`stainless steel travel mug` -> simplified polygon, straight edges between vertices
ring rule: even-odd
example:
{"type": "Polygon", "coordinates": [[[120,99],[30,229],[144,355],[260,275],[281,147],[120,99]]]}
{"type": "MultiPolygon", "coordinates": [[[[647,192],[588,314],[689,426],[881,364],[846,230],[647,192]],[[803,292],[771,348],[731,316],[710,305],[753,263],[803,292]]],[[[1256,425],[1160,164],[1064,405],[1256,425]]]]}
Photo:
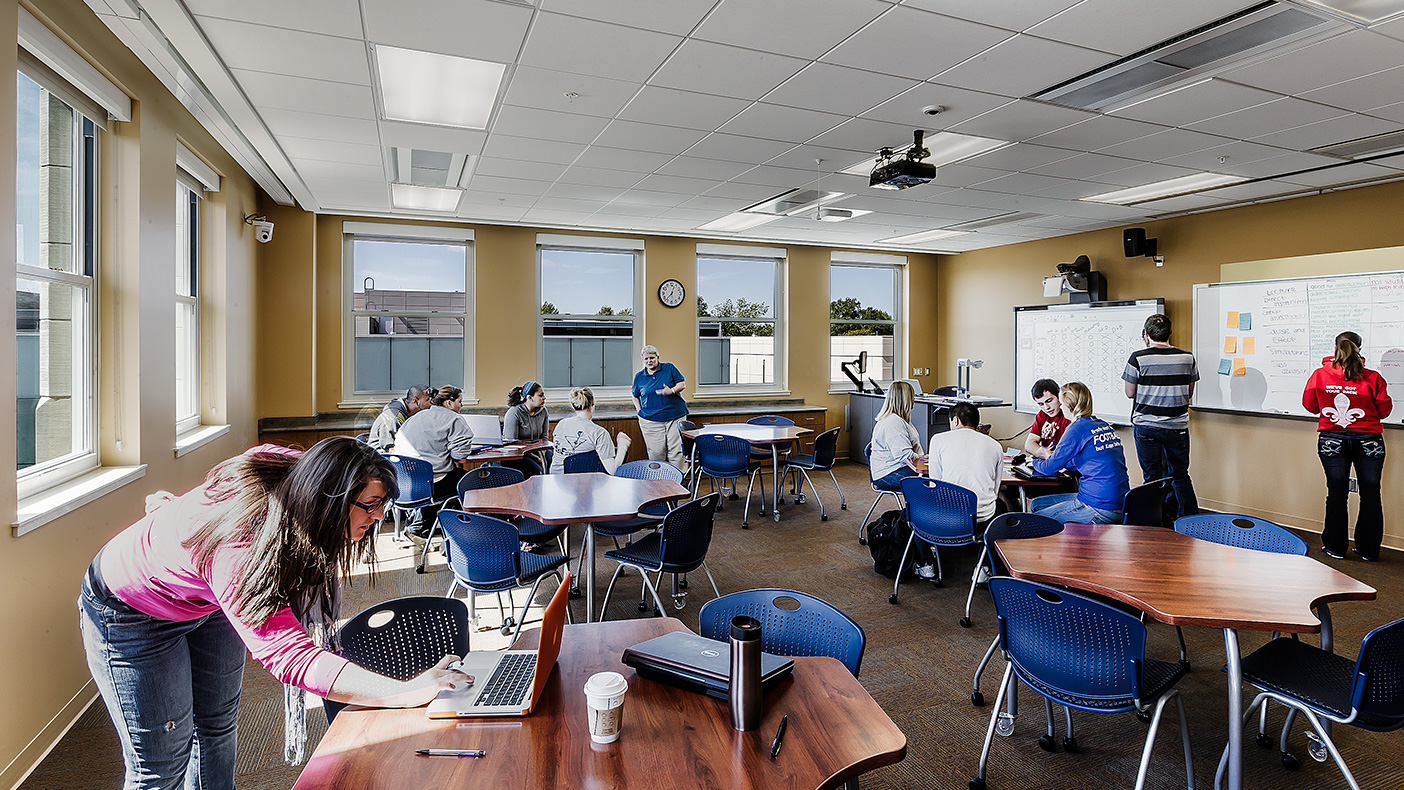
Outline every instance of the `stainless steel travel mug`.
{"type": "Polygon", "coordinates": [[[729,697],[732,727],[740,732],[759,728],[762,717],[761,657],[761,624],[757,619],[747,616],[736,616],[731,622],[731,640],[729,697]]]}

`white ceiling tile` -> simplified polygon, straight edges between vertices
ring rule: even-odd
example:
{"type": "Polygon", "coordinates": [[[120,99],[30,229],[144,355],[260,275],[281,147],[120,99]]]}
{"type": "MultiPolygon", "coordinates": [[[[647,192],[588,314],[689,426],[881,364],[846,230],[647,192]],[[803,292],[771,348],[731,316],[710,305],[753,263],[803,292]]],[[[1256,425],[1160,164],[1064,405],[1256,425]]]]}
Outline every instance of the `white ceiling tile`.
{"type": "Polygon", "coordinates": [[[763,165],[752,169],[736,177],[733,181],[742,183],[773,187],[775,192],[812,185],[814,174],[812,170],[808,170],[768,165],[763,165]]]}
{"type": "MultiPolygon", "coordinates": [[[[1013,172],[1029,171],[1039,167],[1075,156],[1076,152],[1069,150],[1026,143],[1018,143],[962,161],[967,164],[1013,172]]],[[[1046,173],[1044,175],[1059,175],[1046,173]]]]}
{"type": "Polygon", "coordinates": [[[724,0],[696,30],[695,36],[701,39],[812,60],[822,55],[890,7],[888,3],[875,0],[724,0]]]}
{"type": "Polygon", "coordinates": [[[1404,101],[1390,105],[1374,108],[1369,111],[1370,115],[1393,121],[1399,123],[1404,124],[1404,101]]]}
{"type": "Polygon", "coordinates": [[[1165,130],[1165,126],[1109,116],[1096,116],[1076,124],[1032,138],[1039,144],[1089,151],[1144,137],[1165,130]]]}
{"type": "Polygon", "coordinates": [[[1108,62],[1106,53],[1021,34],[1006,40],[935,76],[932,81],[1012,97],[1029,95],[1108,62]],[[1033,63],[1039,64],[1036,69],[1026,68],[1033,63]]]}
{"type": "Polygon", "coordinates": [[[792,107],[757,102],[751,105],[717,130],[724,133],[795,143],[804,142],[846,120],[846,116],[792,107]]]}
{"type": "Polygon", "coordinates": [[[367,47],[364,41],[269,27],[256,23],[209,18],[200,20],[201,28],[228,68],[266,72],[363,85],[370,85],[367,47]]]}
{"type": "Polygon", "coordinates": [[[1026,168],[1022,168],[1034,173],[1070,178],[1087,179],[1140,164],[1133,160],[1093,153],[1084,153],[1043,164],[1026,168]]]}
{"type": "Polygon", "coordinates": [[[920,83],[909,90],[863,113],[862,117],[871,119],[915,126],[936,123],[943,127],[949,127],[1009,103],[1009,98],[935,83],[920,83]],[[938,116],[928,116],[923,109],[936,105],[943,108],[938,116]]]}
{"type": "Polygon", "coordinates": [[[1188,194],[1140,203],[1133,207],[1148,214],[1165,213],[1195,210],[1224,204],[1229,201],[1225,199],[1218,199],[1196,194],[1188,194]]]}
{"type": "Polygon", "coordinates": [[[504,106],[500,110],[492,128],[492,133],[528,138],[557,140],[578,143],[591,143],[609,123],[607,119],[585,115],[577,115],[547,110],[514,106],[504,106]]]}
{"type": "Polygon", "coordinates": [[[685,35],[695,27],[716,4],[716,0],[669,0],[665,3],[660,3],[655,0],[611,0],[604,2],[597,0],[540,0],[539,5],[544,10],[585,18],[615,23],[680,35],[685,35]]]}
{"type": "Polygon", "coordinates": [[[1011,141],[1023,141],[1093,118],[1092,113],[1026,100],[1019,100],[1005,105],[975,118],[949,127],[950,131],[1011,141]]]}
{"type": "MultiPolygon", "coordinates": [[[[383,120],[379,124],[381,141],[385,146],[389,146],[475,155],[481,153],[488,135],[484,131],[383,120]]],[[[527,159],[534,157],[507,157],[527,159]]]]}
{"type": "Polygon", "coordinates": [[[522,178],[488,176],[475,173],[470,184],[470,190],[475,193],[499,193],[505,195],[528,196],[541,196],[550,185],[549,181],[534,181],[522,178]]]}
{"type": "Polygon", "coordinates": [[[1404,96],[1404,65],[1395,68],[1302,93],[1301,97],[1320,103],[1357,111],[1368,111],[1380,106],[1393,104],[1400,96],[1404,96]]]}
{"type": "MultiPolygon", "coordinates": [[[[1115,188],[1104,183],[1068,179],[1064,179],[1058,184],[1034,191],[1035,196],[1053,198],[1063,200],[1077,200],[1110,191],[1115,188]]],[[[988,184],[982,184],[980,188],[987,188],[988,184]]]]}
{"type": "MultiPolygon", "coordinates": [[[[270,26],[357,39],[364,37],[358,0],[301,0],[292,4],[282,0],[242,0],[236,3],[225,0],[184,0],[184,4],[191,14],[201,17],[213,17],[238,21],[255,19],[270,26]]],[[[204,25],[204,19],[197,19],[197,23],[204,25]]]]}
{"type": "Polygon", "coordinates": [[[1194,130],[1238,138],[1251,137],[1265,129],[1285,129],[1345,115],[1341,109],[1289,97],[1233,112],[1213,118],[1184,125],[1194,130]]]}
{"type": "Polygon", "coordinates": [[[543,196],[533,206],[533,210],[566,211],[592,213],[605,205],[608,201],[588,200],[543,196]]]}
{"type": "Polygon", "coordinates": [[[297,110],[328,115],[372,119],[377,117],[376,106],[369,86],[244,70],[232,70],[232,74],[252,104],[258,107],[297,110]]]}
{"type": "Polygon", "coordinates": [[[1030,33],[1124,56],[1224,17],[1255,3],[1250,0],[1178,0],[1174,2],[1159,0],[1086,0],[1028,29],[1030,33]]]}
{"type": "Polygon", "coordinates": [[[924,81],[1009,37],[1009,31],[898,5],[823,57],[824,62],[855,67],[924,81]]]}
{"type": "MultiPolygon", "coordinates": [[[[492,205],[479,205],[464,203],[460,203],[457,214],[461,218],[489,222],[519,222],[527,209],[492,205]]],[[[465,202],[472,195],[464,197],[465,202]]]]}
{"type": "MultiPolygon", "coordinates": [[[[569,168],[559,176],[558,183],[592,186],[597,187],[626,189],[637,183],[646,174],[624,170],[590,167],[583,167],[578,164],[569,168]]],[[[586,152],[585,156],[590,156],[592,151],[609,150],[595,148],[586,152]]]]}
{"type": "MultiPolygon", "coordinates": [[[[860,118],[854,118],[810,140],[807,144],[862,152],[875,152],[884,147],[897,148],[912,145],[914,127],[860,118]]],[[[928,126],[924,131],[928,135],[934,134],[935,130],[928,126]]],[[[843,163],[839,169],[848,165],[843,163]]]]}
{"type": "Polygon", "coordinates": [[[550,182],[556,180],[566,169],[564,165],[530,160],[516,160],[491,157],[485,157],[477,161],[473,173],[479,176],[513,178],[550,182]]]}
{"type": "Polygon", "coordinates": [[[363,2],[367,39],[374,43],[503,63],[513,63],[520,50],[533,14],[529,7],[484,0],[395,0],[395,2],[363,2]]]}
{"type": "Polygon", "coordinates": [[[747,206],[774,194],[775,190],[768,185],[744,183],[732,180],[714,187],[707,192],[705,196],[723,198],[741,201],[743,206],[747,206]]]}
{"type": "MultiPolygon", "coordinates": [[[[851,166],[866,157],[863,152],[831,148],[805,143],[767,161],[767,165],[789,168],[808,172],[812,179],[815,169],[815,159],[823,159],[821,167],[822,172],[831,173],[851,166]]],[[[875,154],[869,153],[866,158],[875,158],[875,154]]]]}
{"type": "Polygon", "coordinates": [[[302,178],[308,182],[340,179],[341,180],[367,181],[383,184],[389,181],[383,164],[358,164],[311,159],[289,159],[302,178]]]}
{"type": "Polygon", "coordinates": [[[855,116],[879,105],[919,84],[916,80],[906,79],[823,63],[814,63],[764,97],[766,102],[851,116],[855,116]]]}
{"type": "Polygon", "coordinates": [[[1207,198],[1237,201],[1252,200],[1289,194],[1302,191],[1301,185],[1271,180],[1266,180],[1228,186],[1197,193],[1207,198]]]}
{"type": "Polygon", "coordinates": [[[667,210],[659,216],[666,219],[676,219],[689,221],[695,225],[702,224],[717,219],[721,214],[720,212],[679,207],[667,210]]]}
{"type": "Polygon", "coordinates": [[[1170,129],[1144,137],[1100,148],[1099,153],[1152,162],[1157,162],[1170,157],[1204,149],[1229,142],[1228,138],[1182,129],[1170,129]]]}
{"type": "Polygon", "coordinates": [[[280,135],[278,139],[281,148],[290,158],[335,161],[366,165],[383,165],[384,159],[382,148],[376,145],[319,140],[313,140],[280,135]]]}
{"type": "Polygon", "coordinates": [[[622,119],[650,123],[684,127],[707,131],[714,130],[751,105],[751,101],[654,86],[645,86],[618,116],[622,119]]]}
{"type": "Polygon", "coordinates": [[[636,185],[635,189],[674,193],[691,197],[701,194],[713,186],[716,182],[705,179],[653,174],[645,177],[636,185]]]}
{"type": "Polygon", "coordinates": [[[1306,150],[1401,130],[1400,123],[1353,113],[1348,115],[1252,138],[1254,142],[1295,150],[1306,150]]]}
{"type": "Polygon", "coordinates": [[[695,40],[687,40],[649,82],[656,85],[745,99],[757,99],[795,74],[806,64],[803,59],[695,40]]]}
{"type": "Polygon", "coordinates": [[[681,206],[692,209],[713,211],[719,213],[730,213],[739,210],[749,204],[736,199],[719,197],[711,195],[702,195],[691,198],[681,206]]]}
{"type": "Polygon", "coordinates": [[[1173,126],[1186,126],[1195,122],[1266,103],[1281,97],[1277,94],[1217,79],[1207,79],[1156,96],[1132,105],[1112,110],[1111,115],[1173,126]]]}
{"type": "Polygon", "coordinates": [[[1231,169],[1233,174],[1253,178],[1272,177],[1342,163],[1338,158],[1309,153],[1287,153],[1277,156],[1245,163],[1236,163],[1232,161],[1218,166],[1226,171],[1231,169]]]}
{"type": "Polygon", "coordinates": [[[573,72],[621,80],[643,81],[658,68],[681,41],[677,36],[543,12],[538,14],[519,60],[521,64],[560,71],[573,72]]]}
{"type": "Polygon", "coordinates": [[[1281,180],[1308,186],[1325,187],[1384,177],[1396,177],[1400,174],[1396,170],[1368,163],[1347,163],[1339,166],[1285,176],[1281,180]]]}
{"type": "Polygon", "coordinates": [[[1404,63],[1404,43],[1369,30],[1357,29],[1221,75],[1225,79],[1291,95],[1299,95],[1307,91],[1389,69],[1404,63]]]}
{"type": "Polygon", "coordinates": [[[660,175],[674,175],[692,178],[709,179],[714,182],[726,181],[750,169],[751,163],[702,158],[690,156],[680,156],[658,169],[656,173],[660,175]]]}
{"type": "Polygon", "coordinates": [[[526,195],[511,193],[494,192],[470,187],[461,201],[460,207],[465,205],[480,206],[494,206],[507,209],[515,209],[520,212],[530,208],[539,198],[535,195],[526,195]]]}
{"type": "Polygon", "coordinates": [[[583,144],[513,137],[495,134],[490,137],[483,150],[484,156],[565,164],[571,164],[587,147],[583,144]]]}
{"type": "Polygon", "coordinates": [[[692,196],[677,193],[653,191],[641,189],[631,189],[615,200],[611,205],[632,205],[653,206],[663,208],[668,208],[680,205],[692,196]]]}
{"type": "Polygon", "coordinates": [[[1234,174],[1242,174],[1239,168],[1250,163],[1272,158],[1281,154],[1283,150],[1244,141],[1235,141],[1218,146],[1164,159],[1162,163],[1201,171],[1234,174]]]}
{"type": "Polygon", "coordinates": [[[263,109],[258,112],[271,132],[279,137],[286,136],[310,139],[320,139],[376,145],[381,144],[376,122],[372,120],[340,117],[282,109],[263,109]]]}
{"type": "Polygon", "coordinates": [[[1128,187],[1154,183],[1196,174],[1198,170],[1155,163],[1140,163],[1129,167],[1096,175],[1095,179],[1100,182],[1128,187]]]}
{"type": "Polygon", "coordinates": [[[592,212],[577,212],[540,209],[533,208],[525,213],[522,218],[523,222],[540,224],[552,226],[588,227],[593,218],[592,212]]]}
{"type": "Polygon", "coordinates": [[[612,170],[618,172],[649,173],[672,159],[674,155],[633,149],[612,148],[597,144],[589,147],[576,161],[572,170],[582,167],[587,168],[612,170]]]}
{"type": "MultiPolygon", "coordinates": [[[[938,168],[936,184],[945,187],[962,187],[982,183],[997,178],[1010,175],[1004,171],[965,164],[955,164],[938,168]]],[[[917,193],[914,197],[918,196],[923,187],[914,187],[907,190],[917,193]]]]}
{"type": "Polygon", "coordinates": [[[665,206],[648,206],[636,204],[616,203],[605,205],[597,212],[597,216],[610,215],[628,218],[645,219],[658,215],[669,209],[665,206]]]}
{"type": "Polygon", "coordinates": [[[333,199],[340,203],[384,200],[388,199],[389,189],[388,183],[383,180],[378,182],[355,179],[346,179],[323,177],[306,181],[308,188],[321,199],[324,194],[328,200],[333,199]]]}
{"type": "Polygon", "coordinates": [[[1377,166],[1386,167],[1396,170],[1404,170],[1404,154],[1401,154],[1373,160],[1370,163],[1377,166]]]}
{"type": "Polygon", "coordinates": [[[596,141],[596,145],[633,150],[670,154],[680,154],[706,136],[705,132],[690,129],[620,120],[614,120],[604,131],[596,141]]]}
{"type": "Polygon", "coordinates": [[[986,0],[904,0],[901,4],[1015,31],[1020,31],[1047,19],[1082,0],[1001,0],[997,3],[986,0]]]}
{"type": "Polygon", "coordinates": [[[503,100],[503,104],[613,118],[640,89],[637,83],[519,65],[513,72],[503,100]]]}

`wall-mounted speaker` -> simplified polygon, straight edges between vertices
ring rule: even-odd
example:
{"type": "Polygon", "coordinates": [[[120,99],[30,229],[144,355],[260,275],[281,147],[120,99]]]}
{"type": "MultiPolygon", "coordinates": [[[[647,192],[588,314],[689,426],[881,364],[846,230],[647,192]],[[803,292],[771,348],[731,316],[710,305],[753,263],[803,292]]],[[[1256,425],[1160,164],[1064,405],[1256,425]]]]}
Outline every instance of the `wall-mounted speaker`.
{"type": "Polygon", "coordinates": [[[1146,234],[1144,228],[1130,228],[1125,230],[1123,235],[1124,253],[1126,257],[1154,257],[1157,252],[1157,239],[1146,239],[1146,234]]]}

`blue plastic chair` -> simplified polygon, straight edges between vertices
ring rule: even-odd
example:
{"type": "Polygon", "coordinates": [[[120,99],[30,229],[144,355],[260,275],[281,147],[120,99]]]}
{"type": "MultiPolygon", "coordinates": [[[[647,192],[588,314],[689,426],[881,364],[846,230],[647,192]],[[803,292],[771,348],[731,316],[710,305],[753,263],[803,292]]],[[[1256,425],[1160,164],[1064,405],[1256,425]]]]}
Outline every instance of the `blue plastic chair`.
{"type": "Polygon", "coordinates": [[[448,558],[454,578],[445,597],[451,597],[459,585],[469,590],[468,600],[470,619],[476,626],[476,594],[489,592],[496,593],[502,619],[501,634],[515,637],[519,634],[529,607],[543,578],[548,575],[555,576],[559,585],[563,580],[559,568],[568,564],[569,556],[544,556],[520,551],[520,534],[511,523],[494,517],[454,510],[444,510],[439,513],[438,521],[450,546],[448,558]],[[531,591],[523,603],[519,619],[508,615],[502,607],[501,592],[529,586],[531,591]]]}
{"type": "MultiPolygon", "coordinates": [[[[439,663],[447,655],[464,656],[470,650],[468,609],[462,600],[432,596],[410,596],[372,605],[348,620],[338,632],[339,654],[359,666],[395,680],[406,681],[418,676],[439,663]]],[[[346,704],[324,699],[324,709],[329,724],[346,704]]]]}
{"type": "MultiPolygon", "coordinates": [[[[769,427],[792,427],[796,424],[791,419],[777,415],[764,415],[748,419],[746,424],[769,427]]],[[[769,447],[756,447],[751,449],[751,456],[759,460],[769,461],[773,457],[769,447]]],[[[788,458],[793,448],[789,446],[778,450],[779,456],[782,462],[788,458]]]]}
{"type": "Polygon", "coordinates": [[[864,464],[868,466],[870,482],[870,487],[877,495],[864,518],[860,522],[858,533],[860,545],[867,545],[867,541],[864,535],[864,529],[869,523],[872,515],[883,496],[892,495],[897,502],[899,508],[905,506],[900,492],[887,489],[882,489],[877,487],[871,476],[871,443],[864,446],[864,464]]]}
{"type": "Polygon", "coordinates": [[[841,661],[854,676],[858,676],[866,641],[864,630],[854,620],[832,605],[814,596],[794,590],[767,588],[732,593],[709,602],[699,611],[699,632],[703,637],[725,641],[729,640],[731,620],[742,614],[756,618],[762,625],[762,651],[783,656],[828,656],[841,661]],[[776,602],[791,599],[799,605],[793,609],[778,606],[776,602]]]}
{"type": "MultiPolygon", "coordinates": [[[[984,790],[986,767],[1000,705],[1014,676],[1043,696],[1050,715],[1048,733],[1038,741],[1044,750],[1055,751],[1051,712],[1053,703],[1090,712],[1153,712],[1143,749],[1135,787],[1139,790],[1144,786],[1150,754],[1165,705],[1173,698],[1179,715],[1188,785],[1193,788],[1193,770],[1189,735],[1183,704],[1175,684],[1187,671],[1181,664],[1148,659],[1145,655],[1146,628],[1137,617],[1099,600],[1047,585],[1009,577],[994,577],[989,584],[998,617],[1000,642],[1008,663],[983,744],[976,777],[969,782],[970,790],[984,790]]],[[[1078,748],[1070,731],[1062,745],[1069,752],[1078,748]]]]}
{"type": "MultiPolygon", "coordinates": [[[[433,469],[430,463],[421,459],[393,454],[385,456],[395,470],[398,495],[394,501],[395,538],[403,536],[402,514],[407,511],[441,506],[456,498],[451,496],[436,500],[433,495],[433,469]]],[[[416,571],[424,574],[430,545],[439,524],[436,520],[430,523],[416,571]]]]}
{"type": "MultiPolygon", "coordinates": [[[[1404,618],[1372,630],[1363,640],[1355,661],[1289,638],[1276,638],[1242,660],[1243,680],[1262,691],[1244,713],[1244,725],[1250,721],[1256,708],[1270,699],[1289,707],[1288,718],[1281,737],[1280,749],[1285,768],[1295,771],[1299,764],[1287,750],[1288,736],[1293,718],[1298,710],[1310,721],[1318,741],[1334,760],[1352,790],[1360,790],[1321,719],[1380,732],[1404,729],[1404,618]]],[[[1222,756],[1216,774],[1216,788],[1222,779],[1228,759],[1227,749],[1222,756]]]]}
{"type": "Polygon", "coordinates": [[[1171,477],[1165,477],[1160,479],[1147,482],[1130,489],[1124,499],[1123,508],[1122,524],[1127,525],[1156,526],[1164,526],[1164,513],[1166,493],[1170,489],[1171,477]]]}
{"type": "Polygon", "coordinates": [[[606,473],[607,471],[599,457],[598,452],[591,451],[574,454],[565,458],[563,464],[564,473],[568,474],[583,473],[606,473]]]}
{"type": "MultiPolygon", "coordinates": [[[[693,487],[693,497],[697,496],[701,478],[705,476],[712,480],[714,492],[720,480],[724,491],[726,482],[741,477],[748,477],[748,487],[743,514],[742,529],[748,528],[749,505],[753,489],[762,464],[751,456],[751,444],[738,437],[719,434],[707,434],[697,438],[695,443],[698,471],[693,487]]],[[[763,516],[767,515],[764,480],[762,476],[760,480],[761,498],[759,514],[763,516]]],[[[716,510],[723,510],[719,500],[716,510]]]]}
{"type": "MultiPolygon", "coordinates": [[[[494,488],[524,482],[525,474],[518,469],[500,466],[482,466],[468,472],[458,481],[457,488],[461,501],[465,491],[494,488]]],[[[508,516],[503,513],[503,517],[516,527],[523,542],[541,544],[553,540],[557,541],[562,554],[569,554],[564,539],[568,524],[544,525],[539,520],[524,516],[508,516]]]]}
{"type": "MultiPolygon", "coordinates": [[[[972,491],[943,481],[914,476],[901,480],[901,492],[908,524],[912,531],[898,567],[904,570],[914,542],[918,538],[933,547],[937,573],[932,583],[941,587],[943,577],[938,546],[957,547],[976,544],[978,540],[974,533],[977,498],[972,491]]],[[[898,603],[898,589],[902,576],[899,569],[889,601],[892,605],[898,603]]],[[[969,599],[964,617],[969,617],[969,599]]]]}
{"type": "Polygon", "coordinates": [[[356,441],[366,444],[368,444],[370,435],[369,432],[359,434],[354,437],[356,441]]]}
{"type": "MultiPolygon", "coordinates": [[[[668,513],[658,531],[649,533],[623,547],[606,552],[604,556],[619,562],[606,590],[600,616],[603,622],[612,588],[625,567],[634,567],[640,571],[644,586],[652,595],[658,614],[664,610],[655,582],[650,582],[647,573],[654,572],[660,581],[662,573],[683,574],[702,568],[710,581],[716,597],[721,595],[705,562],[713,531],[713,519],[720,493],[714,492],[707,496],[687,502],[668,513]]],[[[685,591],[673,593],[674,607],[681,610],[685,605],[685,591]]],[[[647,603],[640,601],[640,610],[647,610],[647,603]]]]}
{"type": "Polygon", "coordinates": [[[1306,556],[1309,547],[1305,541],[1287,529],[1267,520],[1236,514],[1200,514],[1178,518],[1174,524],[1175,531],[1188,536],[1224,545],[1266,552],[1306,556]]]}
{"type": "MultiPolygon", "coordinates": [[[[671,509],[670,503],[657,503],[643,507],[634,518],[603,522],[596,522],[589,526],[596,536],[610,537],[617,549],[618,539],[644,530],[657,528],[671,509]]],[[[667,462],[648,460],[641,460],[622,464],[616,469],[615,477],[643,480],[669,480],[681,484],[683,473],[667,462]]],[[[582,550],[575,578],[580,578],[583,567],[584,556],[582,550]]]]}
{"type": "Polygon", "coordinates": [[[792,472],[796,475],[794,490],[797,504],[804,502],[803,486],[799,482],[798,478],[802,475],[804,480],[809,486],[820,506],[821,512],[821,521],[828,521],[822,500],[807,473],[809,471],[828,471],[841,498],[841,509],[847,509],[843,492],[832,470],[836,459],[836,449],[839,427],[818,434],[814,441],[814,454],[794,454],[786,462],[781,475],[781,481],[792,472]]]}

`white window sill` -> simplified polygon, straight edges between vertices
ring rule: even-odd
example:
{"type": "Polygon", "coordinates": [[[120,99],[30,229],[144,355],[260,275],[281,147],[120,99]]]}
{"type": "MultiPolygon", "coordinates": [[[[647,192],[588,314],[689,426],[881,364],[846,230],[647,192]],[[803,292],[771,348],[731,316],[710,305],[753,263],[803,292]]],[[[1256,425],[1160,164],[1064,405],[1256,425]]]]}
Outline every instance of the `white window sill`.
{"type": "Polygon", "coordinates": [[[792,393],[786,389],[763,389],[724,387],[708,388],[695,392],[691,399],[698,400],[756,397],[781,397],[788,396],[792,393]]]}
{"type": "Polygon", "coordinates": [[[201,425],[177,436],[174,452],[175,457],[181,457],[229,433],[230,425],[201,425]]]}
{"type": "MultiPolygon", "coordinates": [[[[382,400],[366,401],[346,401],[338,402],[337,406],[338,410],[351,410],[374,409],[377,415],[390,400],[403,397],[403,392],[399,395],[388,397],[382,400]]],[[[475,406],[479,404],[479,399],[469,397],[465,394],[462,401],[463,406],[475,406]]]]}
{"type": "Polygon", "coordinates": [[[116,467],[102,467],[78,478],[19,501],[17,520],[11,527],[15,537],[21,536],[69,513],[119,488],[144,476],[147,467],[143,464],[138,466],[116,467]]]}

